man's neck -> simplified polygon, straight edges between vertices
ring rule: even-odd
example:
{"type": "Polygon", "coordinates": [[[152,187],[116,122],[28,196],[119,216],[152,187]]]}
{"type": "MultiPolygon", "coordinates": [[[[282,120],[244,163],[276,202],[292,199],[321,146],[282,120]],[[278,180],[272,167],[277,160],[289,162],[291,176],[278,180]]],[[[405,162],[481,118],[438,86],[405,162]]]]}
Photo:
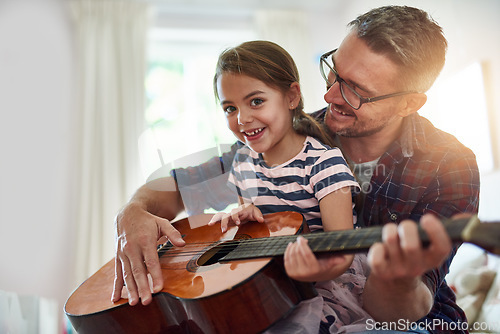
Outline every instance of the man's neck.
{"type": "Polygon", "coordinates": [[[348,137],[338,136],[342,149],[343,153],[348,159],[354,163],[360,163],[372,161],[378,159],[382,154],[386,152],[391,144],[398,139],[401,133],[402,126],[402,122],[395,122],[398,124],[392,124],[386,127],[377,133],[364,137],[348,137]]]}

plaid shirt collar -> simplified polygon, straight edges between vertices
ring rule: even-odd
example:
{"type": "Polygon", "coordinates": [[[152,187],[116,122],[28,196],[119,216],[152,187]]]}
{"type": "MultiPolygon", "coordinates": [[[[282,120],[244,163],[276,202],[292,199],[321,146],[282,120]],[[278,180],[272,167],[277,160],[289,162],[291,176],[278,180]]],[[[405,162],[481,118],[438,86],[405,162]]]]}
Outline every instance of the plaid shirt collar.
{"type": "Polygon", "coordinates": [[[421,118],[417,112],[404,118],[402,127],[403,127],[401,135],[389,148],[383,156],[384,160],[386,156],[392,159],[396,163],[400,163],[404,158],[408,158],[413,156],[416,150],[423,152],[428,152],[429,148],[427,144],[428,140],[426,137],[422,116],[421,118]]]}

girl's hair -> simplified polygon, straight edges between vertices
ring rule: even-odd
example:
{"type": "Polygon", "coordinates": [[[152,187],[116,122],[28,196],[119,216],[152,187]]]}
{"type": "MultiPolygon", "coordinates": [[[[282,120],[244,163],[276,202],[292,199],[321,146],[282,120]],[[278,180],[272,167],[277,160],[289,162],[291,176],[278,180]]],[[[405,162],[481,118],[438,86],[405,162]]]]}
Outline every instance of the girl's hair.
{"type": "MultiPolygon", "coordinates": [[[[248,41],[236,47],[230,48],[220,54],[217,64],[213,84],[216,98],[218,98],[217,83],[218,78],[224,73],[243,74],[261,81],[267,85],[277,89],[284,94],[288,92],[293,82],[299,83],[299,74],[296,66],[292,58],[287,51],[275,43],[268,41],[248,41]]],[[[325,126],[321,124],[303,110],[303,98],[301,94],[299,104],[292,110],[293,122],[293,128],[297,133],[314,137],[326,144],[333,147],[334,143],[325,126]]]]}

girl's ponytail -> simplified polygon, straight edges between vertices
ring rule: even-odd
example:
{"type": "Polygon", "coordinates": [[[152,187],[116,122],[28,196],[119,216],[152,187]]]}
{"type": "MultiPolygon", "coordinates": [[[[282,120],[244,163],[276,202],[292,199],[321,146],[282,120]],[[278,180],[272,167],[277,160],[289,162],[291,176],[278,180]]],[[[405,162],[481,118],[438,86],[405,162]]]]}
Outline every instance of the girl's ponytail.
{"type": "Polygon", "coordinates": [[[293,127],[296,132],[303,135],[314,137],[319,140],[323,143],[331,147],[336,146],[331,135],[330,135],[328,130],[324,124],[319,122],[310,115],[304,112],[302,109],[296,108],[293,112],[294,115],[293,120],[293,127]]]}

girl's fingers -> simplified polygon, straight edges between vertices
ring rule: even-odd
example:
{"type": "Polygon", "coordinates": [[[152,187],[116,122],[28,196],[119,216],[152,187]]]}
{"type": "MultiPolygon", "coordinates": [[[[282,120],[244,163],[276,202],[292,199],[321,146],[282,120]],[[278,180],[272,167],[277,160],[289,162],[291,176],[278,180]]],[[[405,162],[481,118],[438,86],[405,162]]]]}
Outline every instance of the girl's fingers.
{"type": "Polygon", "coordinates": [[[218,212],[213,216],[208,224],[209,226],[216,225],[214,224],[218,222],[224,217],[225,213],[223,212],[218,212]]]}

